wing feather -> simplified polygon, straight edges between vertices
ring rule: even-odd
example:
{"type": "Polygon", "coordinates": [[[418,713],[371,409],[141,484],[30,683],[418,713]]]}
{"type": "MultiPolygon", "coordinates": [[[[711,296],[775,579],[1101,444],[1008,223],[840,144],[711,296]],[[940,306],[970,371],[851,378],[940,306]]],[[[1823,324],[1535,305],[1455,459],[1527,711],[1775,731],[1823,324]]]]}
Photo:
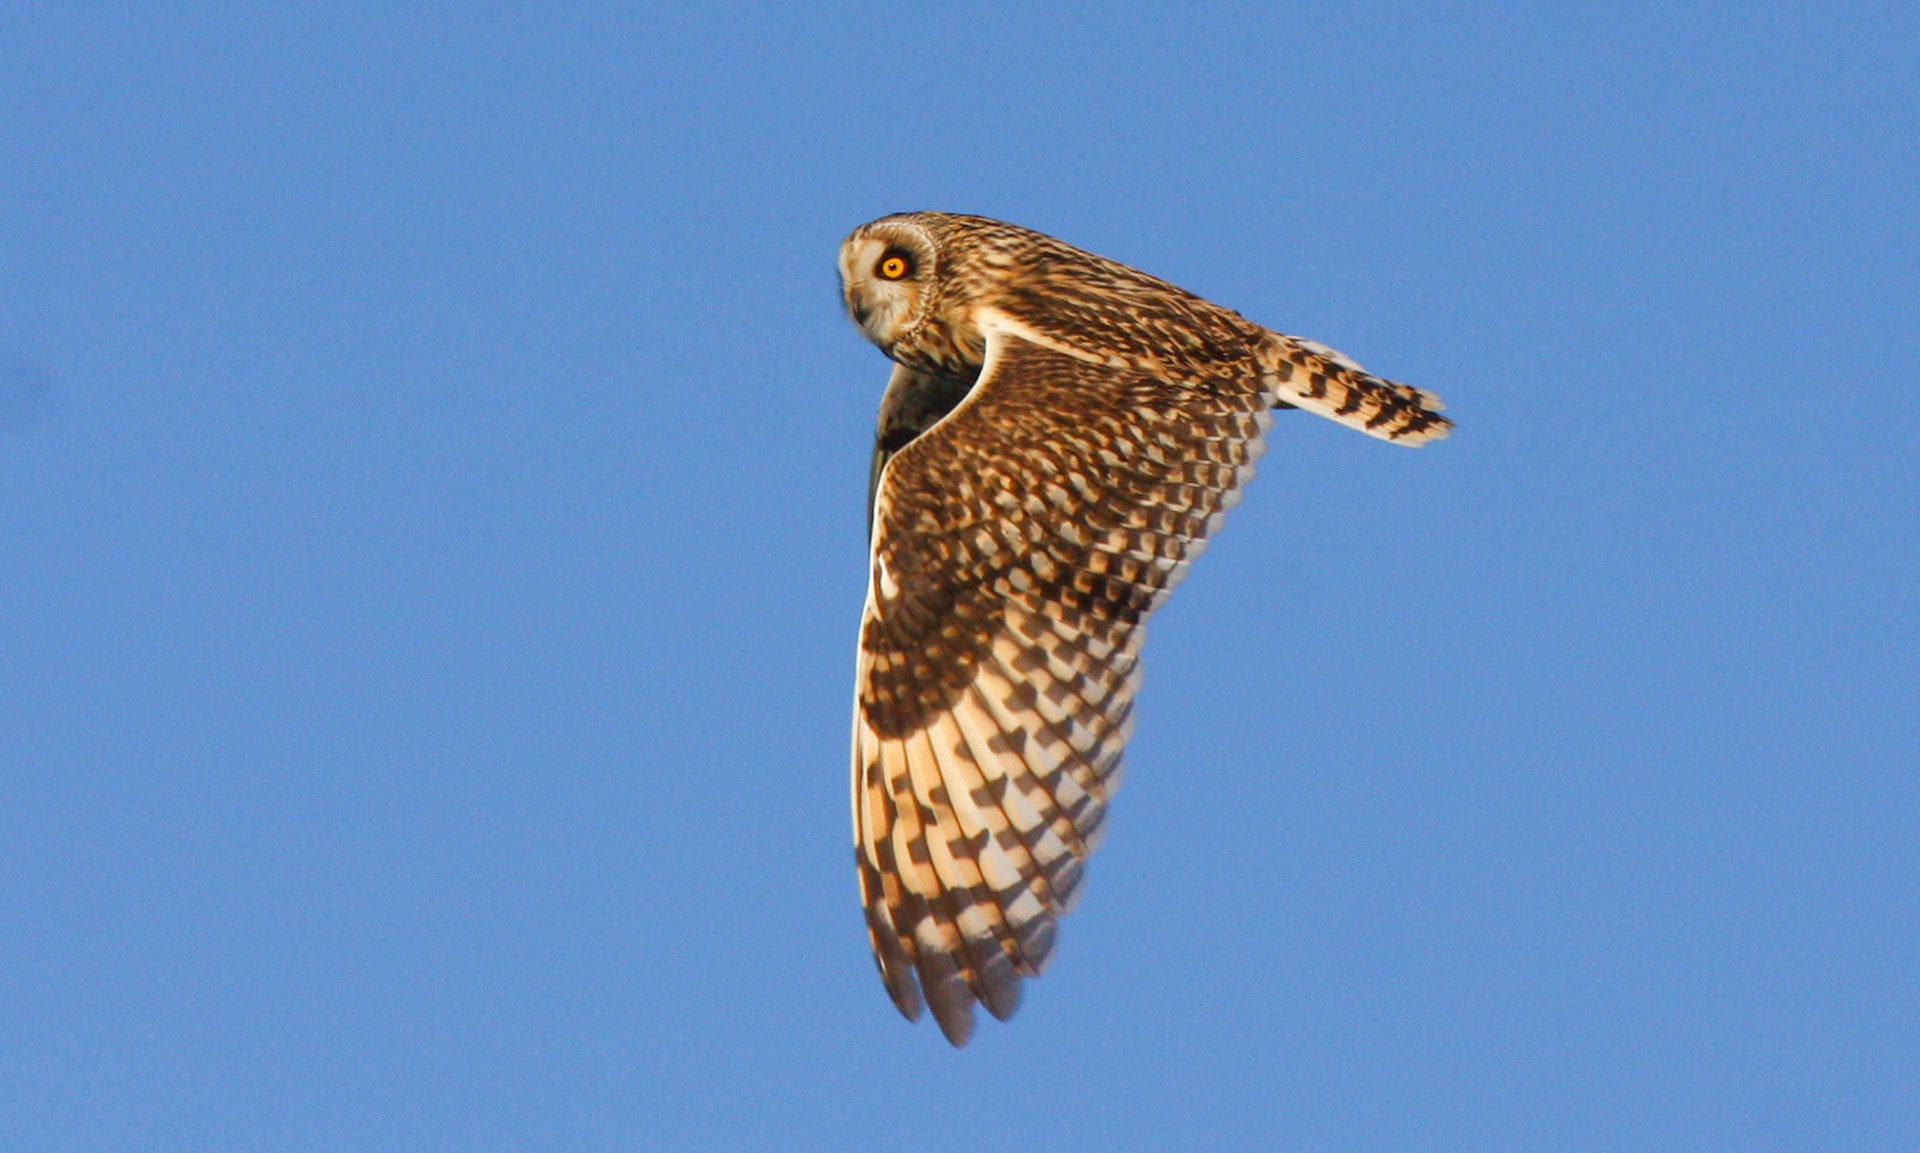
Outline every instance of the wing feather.
{"type": "Polygon", "coordinates": [[[1178,582],[1252,472],[1274,399],[1271,380],[1258,370],[1185,381],[1087,360],[1006,331],[991,330],[980,379],[956,406],[884,462],[875,493],[872,578],[861,630],[854,749],[855,848],[876,960],[894,1003],[911,1019],[925,1000],[950,1042],[964,1044],[976,1000],[1002,1019],[1017,1008],[1021,977],[1040,973],[1056,940],[1058,919],[1071,907],[1120,778],[1140,683],[1144,622],[1178,582]]]}
{"type": "Polygon", "coordinates": [[[856,725],[857,760],[855,791],[859,800],[855,810],[860,879],[871,944],[883,980],[895,1005],[908,1020],[917,1020],[924,1006],[918,983],[913,979],[914,953],[910,922],[905,922],[904,872],[895,864],[892,833],[894,799],[886,783],[882,746],[870,728],[856,725]]]}
{"type": "Polygon", "coordinates": [[[967,948],[969,986],[995,1017],[1005,1020],[1018,1007],[1019,977],[1015,964],[1019,949],[989,874],[1005,875],[1006,862],[972,801],[973,782],[978,780],[949,713],[922,733],[937,773],[938,785],[927,790],[940,815],[939,830],[945,840],[935,844],[936,861],[946,860],[943,870],[958,911],[956,922],[967,948]]]}
{"type": "Polygon", "coordinates": [[[1050,867],[1073,853],[1051,828],[1053,803],[1050,796],[1037,796],[1038,786],[1020,755],[1009,751],[1006,733],[980,697],[977,687],[972,687],[951,713],[980,766],[987,798],[982,807],[997,808],[1007,830],[999,842],[1016,870],[1019,891],[1009,900],[1003,891],[1003,906],[1022,943],[1023,957],[1036,966],[1042,958],[1032,955],[1027,929],[1034,919],[1061,908],[1062,900],[1054,891],[1050,867]]]}
{"type": "Polygon", "coordinates": [[[883,753],[892,752],[891,762],[901,770],[892,782],[894,819],[892,840],[894,862],[901,882],[895,921],[904,919],[912,931],[904,939],[914,957],[922,992],[944,1034],[957,1046],[964,1044],[971,1030],[972,995],[963,965],[965,956],[950,894],[934,871],[932,850],[913,782],[914,767],[904,742],[896,740],[883,745],[883,753]]]}

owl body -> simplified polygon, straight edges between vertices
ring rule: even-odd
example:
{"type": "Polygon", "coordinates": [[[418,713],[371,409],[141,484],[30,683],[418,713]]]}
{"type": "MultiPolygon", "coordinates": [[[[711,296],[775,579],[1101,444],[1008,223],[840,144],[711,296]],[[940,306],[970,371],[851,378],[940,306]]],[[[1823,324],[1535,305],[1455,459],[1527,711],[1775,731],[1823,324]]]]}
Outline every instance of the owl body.
{"type": "Polygon", "coordinates": [[[1030,230],[979,217],[913,212],[860,227],[841,247],[840,270],[849,315],[895,363],[878,420],[870,495],[872,564],[857,658],[852,794],[856,858],[873,951],[894,1003],[911,1019],[928,1003],[950,1042],[965,1043],[976,1001],[1004,1020],[1017,1006],[1021,978],[1040,971],[1099,833],[1132,727],[1146,619],[1179,581],[1251,476],[1275,408],[1302,407],[1385,439],[1418,445],[1451,429],[1432,394],[1372,376],[1324,346],[1273,332],[1159,279],[1030,230]]]}

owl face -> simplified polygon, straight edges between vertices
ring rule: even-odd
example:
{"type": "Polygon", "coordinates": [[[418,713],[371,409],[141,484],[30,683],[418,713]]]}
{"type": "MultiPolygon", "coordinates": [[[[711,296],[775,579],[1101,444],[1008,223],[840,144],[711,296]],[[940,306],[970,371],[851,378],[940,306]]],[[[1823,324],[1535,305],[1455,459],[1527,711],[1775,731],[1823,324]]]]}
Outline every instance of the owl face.
{"type": "Polygon", "coordinates": [[[840,264],[846,307],[867,336],[898,364],[972,380],[984,363],[985,341],[979,322],[979,310],[1002,296],[1013,279],[1014,254],[1005,250],[1008,239],[1039,236],[985,219],[932,212],[887,216],[856,229],[841,247],[840,264]]]}
{"type": "Polygon", "coordinates": [[[889,219],[874,222],[855,231],[842,245],[839,264],[845,304],[851,316],[873,342],[887,351],[926,319],[935,295],[937,257],[932,239],[923,228],[900,220],[889,219]]]}

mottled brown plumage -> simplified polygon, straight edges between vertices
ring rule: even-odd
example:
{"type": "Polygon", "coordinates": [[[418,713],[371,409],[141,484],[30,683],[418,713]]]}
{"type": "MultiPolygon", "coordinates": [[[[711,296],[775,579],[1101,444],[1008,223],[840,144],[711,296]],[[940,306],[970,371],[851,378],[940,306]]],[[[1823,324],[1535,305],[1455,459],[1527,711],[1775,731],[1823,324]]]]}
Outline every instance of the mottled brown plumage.
{"type": "Polygon", "coordinates": [[[1145,620],[1179,581],[1250,477],[1274,408],[1301,407],[1384,439],[1419,445],[1451,430],[1433,394],[1372,376],[1325,346],[1272,332],[1170,284],[1032,231],[978,217],[921,212],[884,218],[853,232],[839,259],[847,306],[858,324],[897,364],[880,409],[871,497],[872,573],[859,644],[853,755],[855,850],[874,954],[895,1005],[915,1019],[924,998],[952,1044],[966,1042],[976,1000],[1004,1020],[1017,1006],[1020,978],[1040,971],[1098,834],[1131,730],[1145,620]]]}

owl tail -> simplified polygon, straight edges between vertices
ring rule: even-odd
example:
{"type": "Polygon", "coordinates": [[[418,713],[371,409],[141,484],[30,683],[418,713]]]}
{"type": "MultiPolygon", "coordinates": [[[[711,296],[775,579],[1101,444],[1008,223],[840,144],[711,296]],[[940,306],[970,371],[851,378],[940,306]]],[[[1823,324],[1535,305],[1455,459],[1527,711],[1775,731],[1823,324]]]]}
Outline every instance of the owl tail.
{"type": "Polygon", "coordinates": [[[1303,338],[1271,333],[1258,352],[1261,367],[1268,377],[1276,402],[1306,410],[1376,437],[1403,445],[1416,446],[1449,436],[1453,423],[1439,413],[1445,407],[1434,393],[1368,374],[1356,362],[1327,346],[1303,338]]]}

